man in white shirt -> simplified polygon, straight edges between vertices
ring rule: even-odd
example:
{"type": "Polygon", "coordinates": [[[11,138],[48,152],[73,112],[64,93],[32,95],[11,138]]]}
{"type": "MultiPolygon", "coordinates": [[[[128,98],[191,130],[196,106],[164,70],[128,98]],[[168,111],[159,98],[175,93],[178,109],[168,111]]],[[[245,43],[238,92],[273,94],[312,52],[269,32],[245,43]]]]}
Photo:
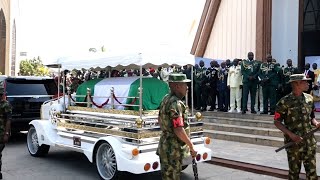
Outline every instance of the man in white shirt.
{"type": "Polygon", "coordinates": [[[160,74],[162,80],[166,82],[168,81],[169,75],[170,73],[167,68],[162,68],[160,74]]]}
{"type": "Polygon", "coordinates": [[[242,84],[242,80],[241,65],[239,65],[238,59],[234,59],[233,61],[233,65],[229,68],[229,76],[227,80],[227,85],[230,90],[230,108],[229,112],[233,112],[235,109],[235,101],[237,104],[237,112],[240,113],[241,111],[241,96],[242,96],[241,92],[242,84]]]}

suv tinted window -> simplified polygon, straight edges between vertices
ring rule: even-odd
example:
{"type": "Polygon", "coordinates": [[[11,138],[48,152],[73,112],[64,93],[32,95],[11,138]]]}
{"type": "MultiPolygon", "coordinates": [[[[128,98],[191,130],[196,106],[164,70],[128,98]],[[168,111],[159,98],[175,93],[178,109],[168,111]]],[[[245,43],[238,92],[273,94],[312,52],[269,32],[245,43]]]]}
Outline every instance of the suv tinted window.
{"type": "Polygon", "coordinates": [[[28,130],[29,124],[31,120],[40,118],[40,113],[41,105],[46,101],[51,99],[57,92],[57,86],[53,79],[35,79],[14,77],[4,78],[5,84],[6,97],[8,101],[9,101],[13,108],[12,110],[12,114],[11,129],[13,132],[23,130],[28,130]]]}
{"type": "Polygon", "coordinates": [[[10,80],[8,79],[6,83],[6,90],[7,96],[14,95],[55,95],[57,90],[57,88],[53,81],[54,80],[27,80],[23,79],[19,80],[18,79],[10,80]]]}

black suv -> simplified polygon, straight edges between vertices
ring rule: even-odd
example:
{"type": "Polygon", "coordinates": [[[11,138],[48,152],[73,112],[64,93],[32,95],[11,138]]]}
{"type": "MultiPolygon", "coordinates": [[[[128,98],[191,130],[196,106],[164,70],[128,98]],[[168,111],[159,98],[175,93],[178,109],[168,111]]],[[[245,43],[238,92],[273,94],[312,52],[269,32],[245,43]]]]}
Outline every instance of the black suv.
{"type": "Polygon", "coordinates": [[[14,133],[22,131],[28,130],[30,121],[36,119],[40,119],[40,115],[41,105],[46,101],[52,99],[53,96],[57,94],[57,86],[53,78],[47,77],[23,76],[0,76],[0,81],[3,81],[5,90],[4,93],[5,98],[9,101],[13,108],[12,113],[11,132],[14,133]]]}

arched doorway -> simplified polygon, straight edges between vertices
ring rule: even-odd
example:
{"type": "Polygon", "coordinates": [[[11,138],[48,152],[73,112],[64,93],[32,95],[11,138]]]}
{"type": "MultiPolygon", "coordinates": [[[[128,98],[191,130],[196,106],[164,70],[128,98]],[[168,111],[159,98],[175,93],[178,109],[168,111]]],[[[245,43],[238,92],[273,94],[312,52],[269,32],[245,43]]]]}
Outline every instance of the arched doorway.
{"type": "Polygon", "coordinates": [[[308,56],[320,56],[320,6],[320,2],[317,0],[303,0],[303,14],[301,14],[303,19],[302,28],[302,34],[301,32],[302,38],[302,66],[304,66],[305,62],[305,57],[308,56]]]}
{"type": "Polygon", "coordinates": [[[2,8],[0,11],[0,72],[3,74],[5,74],[5,70],[6,64],[5,65],[6,48],[6,20],[2,8]]]}

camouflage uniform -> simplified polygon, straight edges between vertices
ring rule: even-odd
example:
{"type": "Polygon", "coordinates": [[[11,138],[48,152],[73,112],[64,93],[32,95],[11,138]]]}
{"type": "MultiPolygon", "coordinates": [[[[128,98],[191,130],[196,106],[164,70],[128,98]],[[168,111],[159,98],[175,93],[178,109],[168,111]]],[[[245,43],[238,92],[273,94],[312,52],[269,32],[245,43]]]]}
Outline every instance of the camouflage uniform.
{"type": "MultiPolygon", "coordinates": [[[[311,95],[304,93],[299,97],[294,96],[292,92],[284,97],[277,103],[276,107],[275,120],[283,123],[286,128],[293,133],[301,137],[312,129],[311,121],[315,116],[313,110],[314,108],[313,99],[311,95]]],[[[302,161],[304,165],[308,179],[317,179],[316,166],[316,157],[315,159],[317,143],[314,135],[313,135],[303,140],[301,143],[290,147],[286,149],[288,158],[289,170],[289,179],[295,180],[296,179],[298,180],[302,161]]],[[[286,135],[284,141],[286,144],[292,140],[286,135]]]]}
{"type": "Polygon", "coordinates": [[[2,97],[4,93],[4,87],[3,82],[0,82],[0,179],[2,179],[1,167],[2,165],[2,152],[5,146],[4,139],[3,139],[5,134],[6,128],[5,130],[6,126],[7,120],[11,120],[12,108],[8,101],[2,99],[2,97]]]}
{"type": "Polygon", "coordinates": [[[162,179],[165,180],[180,180],[180,173],[182,169],[182,161],[184,157],[190,156],[189,149],[187,145],[176,136],[174,132],[174,128],[183,126],[188,136],[190,133],[190,128],[189,123],[187,119],[187,112],[185,104],[181,101],[178,97],[171,93],[171,94],[165,96],[160,106],[159,117],[159,121],[161,124],[161,129],[162,133],[160,139],[157,151],[157,155],[159,155],[160,159],[162,179]]]}

